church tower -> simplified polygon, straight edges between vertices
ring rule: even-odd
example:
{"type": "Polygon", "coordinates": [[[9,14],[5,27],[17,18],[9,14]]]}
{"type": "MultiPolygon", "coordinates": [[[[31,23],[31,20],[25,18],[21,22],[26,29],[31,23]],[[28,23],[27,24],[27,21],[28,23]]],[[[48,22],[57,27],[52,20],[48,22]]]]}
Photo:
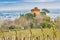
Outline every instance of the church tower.
{"type": "Polygon", "coordinates": [[[38,7],[33,8],[35,9],[31,9],[31,13],[34,14],[36,14],[36,17],[40,17],[41,13],[40,15],[40,9],[38,9],[38,7]]]}

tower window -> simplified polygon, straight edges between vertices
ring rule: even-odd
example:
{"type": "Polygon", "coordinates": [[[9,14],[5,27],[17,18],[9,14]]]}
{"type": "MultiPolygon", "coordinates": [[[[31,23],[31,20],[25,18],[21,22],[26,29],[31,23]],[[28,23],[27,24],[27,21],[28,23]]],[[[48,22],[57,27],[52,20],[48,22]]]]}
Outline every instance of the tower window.
{"type": "Polygon", "coordinates": [[[36,13],[34,13],[34,17],[36,17],[36,13]]]}

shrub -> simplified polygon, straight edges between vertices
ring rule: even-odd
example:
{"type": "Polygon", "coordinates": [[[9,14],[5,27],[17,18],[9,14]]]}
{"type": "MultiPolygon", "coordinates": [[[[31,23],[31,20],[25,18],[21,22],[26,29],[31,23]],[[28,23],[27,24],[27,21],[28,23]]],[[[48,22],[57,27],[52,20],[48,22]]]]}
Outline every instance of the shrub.
{"type": "Polygon", "coordinates": [[[13,25],[8,28],[10,29],[15,29],[15,25],[14,27],[13,25]]]}

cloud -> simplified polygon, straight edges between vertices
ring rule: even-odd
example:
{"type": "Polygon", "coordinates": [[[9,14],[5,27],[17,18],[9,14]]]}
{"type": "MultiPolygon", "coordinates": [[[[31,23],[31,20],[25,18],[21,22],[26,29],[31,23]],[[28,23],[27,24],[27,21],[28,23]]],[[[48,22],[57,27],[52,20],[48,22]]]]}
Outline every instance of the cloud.
{"type": "Polygon", "coordinates": [[[24,0],[24,2],[52,2],[56,0],[54,0],[24,0]]]}
{"type": "Polygon", "coordinates": [[[1,3],[17,3],[15,2],[0,2],[1,3]]]}
{"type": "Polygon", "coordinates": [[[25,8],[24,6],[18,6],[20,5],[16,6],[6,6],[2,7],[4,6],[0,7],[0,11],[11,11],[18,10],[27,9],[28,7],[25,8]]]}
{"type": "Polygon", "coordinates": [[[11,10],[9,11],[16,10],[20,10],[27,9],[31,9],[35,7],[37,7],[41,9],[43,8],[54,9],[60,9],[60,4],[59,6],[60,3],[30,3],[26,2],[28,3],[20,3],[8,4],[10,3],[6,4],[1,4],[0,7],[0,11],[5,11],[3,10],[7,11],[11,10]]]}

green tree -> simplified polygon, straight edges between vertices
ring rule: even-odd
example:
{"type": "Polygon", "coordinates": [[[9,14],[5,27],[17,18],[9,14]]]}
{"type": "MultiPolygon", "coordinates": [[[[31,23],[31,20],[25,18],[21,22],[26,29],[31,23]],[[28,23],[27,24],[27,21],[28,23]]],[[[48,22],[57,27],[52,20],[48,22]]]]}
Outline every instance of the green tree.
{"type": "Polygon", "coordinates": [[[42,9],[43,12],[47,13],[51,12],[47,9],[42,9]]]}
{"type": "Polygon", "coordinates": [[[30,23],[30,28],[33,28],[33,23],[30,23]]]}
{"type": "Polygon", "coordinates": [[[12,25],[8,28],[11,29],[15,29],[15,27],[16,26],[12,25]]]}
{"type": "Polygon", "coordinates": [[[26,13],[28,14],[25,14],[25,18],[27,18],[27,20],[32,19],[33,19],[34,15],[30,13],[26,13]]]}
{"type": "Polygon", "coordinates": [[[53,23],[44,21],[40,24],[42,28],[51,28],[52,25],[51,24],[53,23]]]}
{"type": "Polygon", "coordinates": [[[47,21],[51,22],[50,21],[50,16],[45,16],[44,20],[47,21]]]}

